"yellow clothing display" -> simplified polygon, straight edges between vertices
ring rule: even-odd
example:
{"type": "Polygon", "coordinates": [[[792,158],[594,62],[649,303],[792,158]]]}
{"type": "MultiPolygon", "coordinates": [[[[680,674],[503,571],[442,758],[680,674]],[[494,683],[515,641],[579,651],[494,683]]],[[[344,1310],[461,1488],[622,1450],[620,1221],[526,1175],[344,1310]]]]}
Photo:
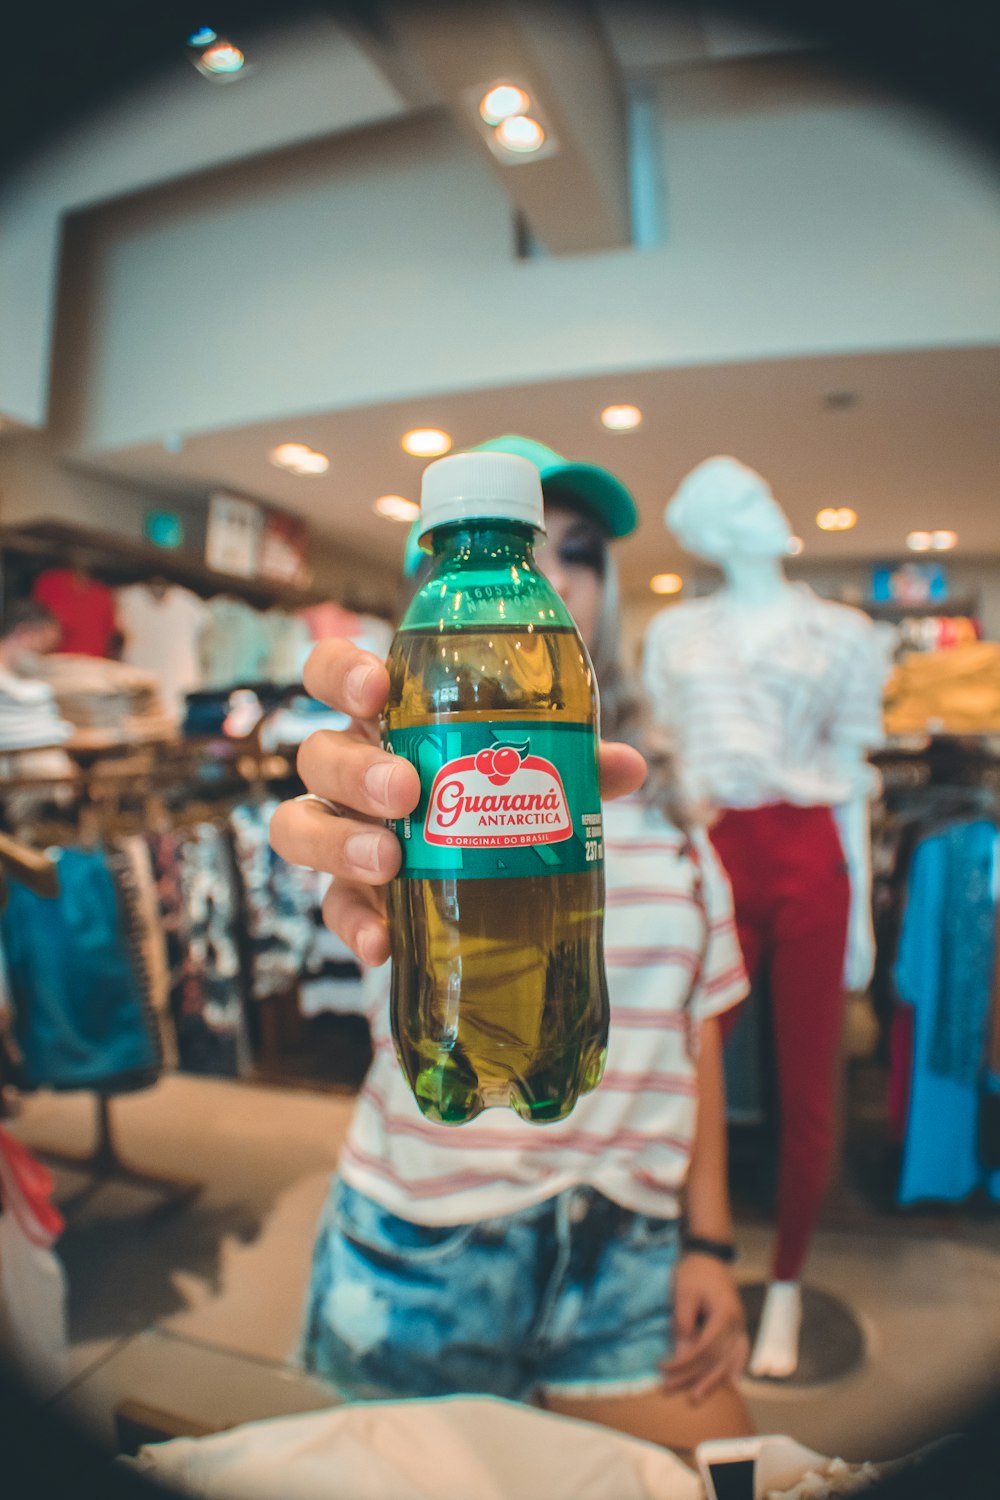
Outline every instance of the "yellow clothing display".
{"type": "Polygon", "coordinates": [[[888,734],[899,735],[925,732],[955,734],[1000,734],[1000,643],[976,642],[940,651],[910,654],[896,668],[887,686],[885,702],[885,722],[888,734]]]}

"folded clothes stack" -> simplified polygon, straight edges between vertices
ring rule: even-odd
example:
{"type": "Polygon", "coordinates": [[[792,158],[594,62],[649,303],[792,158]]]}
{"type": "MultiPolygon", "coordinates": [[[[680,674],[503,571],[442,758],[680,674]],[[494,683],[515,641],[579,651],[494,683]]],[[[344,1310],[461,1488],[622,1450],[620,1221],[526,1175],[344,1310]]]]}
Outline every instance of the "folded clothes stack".
{"type": "Polygon", "coordinates": [[[978,642],[953,647],[947,650],[911,654],[897,667],[887,687],[885,705],[886,728],[890,734],[901,735],[924,732],[955,735],[1000,733],[1000,643],[978,642]]]}
{"type": "Polygon", "coordinates": [[[73,732],[73,726],[61,716],[51,689],[46,682],[21,677],[7,671],[0,671],[0,751],[18,751],[63,745],[73,732]]]}
{"type": "Polygon", "coordinates": [[[163,709],[156,678],[151,674],[123,663],[108,659],[66,654],[53,654],[41,659],[39,670],[55,698],[60,714],[73,725],[72,748],[82,749],[167,738],[175,732],[173,722],[163,709]]]}

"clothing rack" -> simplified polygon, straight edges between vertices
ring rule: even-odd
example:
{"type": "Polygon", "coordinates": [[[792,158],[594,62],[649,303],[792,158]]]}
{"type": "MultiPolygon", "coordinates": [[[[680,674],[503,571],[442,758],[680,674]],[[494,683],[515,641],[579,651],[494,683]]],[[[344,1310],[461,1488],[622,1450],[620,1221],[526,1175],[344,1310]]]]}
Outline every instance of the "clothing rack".
{"type": "MultiPolygon", "coordinates": [[[[116,1140],[111,1095],[96,1093],[95,1143],[90,1153],[72,1153],[45,1148],[38,1153],[53,1164],[84,1172],[89,1180],[64,1206],[74,1208],[104,1185],[114,1182],[156,1193],[168,1210],[183,1207],[199,1194],[203,1184],[190,1179],[178,1179],[135,1167],[123,1159],[116,1140]]],[[[87,764],[79,766],[61,782],[73,789],[74,807],[58,807],[56,828],[49,822],[38,826],[40,832],[56,837],[68,827],[78,830],[88,814],[100,824],[110,815],[116,821],[121,815],[122,796],[138,791],[146,796],[165,779],[176,786],[178,766],[116,766],[101,755],[87,755],[87,764]]],[[[0,873],[20,881],[41,896],[55,900],[59,893],[58,868],[50,856],[0,832],[0,873]]],[[[22,778],[21,785],[30,784],[30,778],[22,778]]],[[[205,787],[198,787],[200,795],[205,796],[205,787]]]]}
{"type": "Polygon", "coordinates": [[[112,1182],[153,1192],[161,1197],[163,1209],[173,1210],[184,1207],[200,1194],[203,1184],[192,1179],[179,1179],[139,1169],[125,1162],[119,1153],[115,1138],[110,1096],[96,1094],[96,1138],[94,1148],[89,1154],[68,1153],[47,1148],[36,1148],[38,1154],[54,1165],[85,1173],[89,1179],[86,1185],[61,1204],[62,1208],[69,1211],[77,1207],[104,1186],[112,1182]]]}
{"type": "MultiPolygon", "coordinates": [[[[103,1185],[112,1181],[157,1192],[168,1207],[182,1207],[199,1194],[203,1184],[190,1180],[180,1180],[138,1169],[125,1162],[119,1153],[114,1134],[110,1095],[97,1094],[96,1141],[92,1153],[83,1155],[42,1148],[38,1154],[55,1164],[86,1172],[90,1180],[85,1187],[71,1197],[63,1207],[76,1206],[103,1185]]],[[[59,894],[58,868],[51,856],[24,845],[0,832],[0,869],[45,899],[56,899],[59,894]]]]}

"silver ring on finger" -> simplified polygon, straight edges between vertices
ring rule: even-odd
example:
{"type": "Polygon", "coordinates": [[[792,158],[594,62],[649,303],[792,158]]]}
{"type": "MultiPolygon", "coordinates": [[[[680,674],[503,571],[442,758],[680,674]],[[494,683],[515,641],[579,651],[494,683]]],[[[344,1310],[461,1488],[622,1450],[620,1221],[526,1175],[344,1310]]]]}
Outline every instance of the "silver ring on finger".
{"type": "Polygon", "coordinates": [[[328,814],[339,817],[346,817],[351,815],[342,806],[324,797],[310,792],[297,795],[292,799],[294,802],[316,804],[325,810],[328,814]]]}

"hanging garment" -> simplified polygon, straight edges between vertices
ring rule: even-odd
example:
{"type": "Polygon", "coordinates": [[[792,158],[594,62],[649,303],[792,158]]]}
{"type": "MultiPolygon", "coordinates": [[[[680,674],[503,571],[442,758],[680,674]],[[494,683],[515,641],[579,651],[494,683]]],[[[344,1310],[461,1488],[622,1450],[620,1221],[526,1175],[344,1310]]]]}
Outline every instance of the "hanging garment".
{"type": "Polygon", "coordinates": [[[144,837],[134,835],[116,840],[108,848],[108,862],[126,919],[131,955],[144,1000],[149,1010],[148,1023],[158,1038],[161,1067],[176,1067],[176,1040],[169,1012],[169,981],[164,930],[159,911],[149,849],[144,837]]]}
{"type": "Polygon", "coordinates": [[[55,900],[40,897],[11,881],[8,903],[0,918],[0,927],[7,964],[17,1043],[23,1056],[23,1079],[28,1087],[47,1086],[58,1090],[87,1089],[110,1094],[147,1086],[157,1078],[160,1066],[159,1045],[132,956],[127,921],[104,851],[72,848],[56,852],[61,894],[55,900]]]}
{"type": "Polygon", "coordinates": [[[281,609],[270,609],[262,615],[261,622],[268,644],[268,653],[263,666],[263,676],[275,684],[288,685],[301,683],[305,662],[312,648],[312,639],[307,624],[299,617],[281,609]]]}
{"type": "Polygon", "coordinates": [[[978,871],[988,843],[996,869],[998,831],[994,823],[981,820],[962,823],[924,838],[913,853],[895,975],[897,993],[914,1011],[913,1066],[898,1201],[903,1204],[928,1200],[961,1201],[979,1187],[1000,1200],[1000,1172],[988,1172],[979,1156],[980,1081],[986,1062],[989,996],[993,978],[993,945],[982,942],[978,901],[967,908],[970,931],[967,965],[961,905],[951,887],[964,885],[963,870],[978,871]],[[979,1025],[978,1076],[970,1081],[962,1069],[951,1066],[957,1056],[966,1059],[971,1033],[979,1025]],[[960,1017],[956,1009],[965,1003],[971,1014],[960,1017]],[[942,1055],[947,1058],[948,1069],[941,1071],[942,1055]]]}
{"type": "Polygon", "coordinates": [[[938,1074],[974,1086],[982,1074],[994,952],[996,828],[990,823],[957,824],[936,836],[935,846],[944,867],[939,916],[941,931],[939,983],[928,1065],[938,1074]]]}
{"type": "Polygon", "coordinates": [[[201,638],[204,688],[226,688],[243,683],[255,683],[267,677],[264,667],[271,646],[261,613],[241,600],[220,596],[209,601],[209,619],[201,638]]]}
{"type": "Polygon", "coordinates": [[[190,590],[171,585],[160,593],[144,585],[132,585],[117,592],[118,619],[125,636],[123,660],[154,675],[158,682],[165,709],[175,721],[182,716],[185,695],[199,686],[201,679],[200,638],[210,618],[208,606],[190,590]]]}
{"type": "Polygon", "coordinates": [[[248,937],[252,996],[257,1001],[288,994],[298,983],[314,940],[314,914],[320,902],[320,878],[315,871],[286,863],[269,847],[269,822],[279,803],[273,798],[257,803],[247,803],[234,808],[230,816],[236,862],[243,891],[245,923],[248,937]]]}
{"type": "Polygon", "coordinates": [[[48,569],[38,577],[32,590],[32,598],[52,612],[61,626],[60,652],[103,657],[109,656],[117,629],[114,596],[106,585],[72,568],[48,569]]]}
{"type": "Polygon", "coordinates": [[[320,875],[316,901],[312,914],[313,936],[304,962],[302,978],[299,987],[299,1008],[302,1015],[310,1017],[326,1012],[365,1015],[368,1007],[365,989],[357,962],[352,952],[342,940],[324,924],[322,910],[322,899],[331,881],[330,875],[320,875]]]}
{"type": "Polygon", "coordinates": [[[244,978],[239,943],[239,900],[231,848],[224,830],[214,823],[200,823],[183,831],[154,835],[150,842],[171,971],[171,1010],[176,1030],[179,1067],[188,1072],[236,1077],[248,1070],[250,1059],[244,1012],[244,978]]]}

